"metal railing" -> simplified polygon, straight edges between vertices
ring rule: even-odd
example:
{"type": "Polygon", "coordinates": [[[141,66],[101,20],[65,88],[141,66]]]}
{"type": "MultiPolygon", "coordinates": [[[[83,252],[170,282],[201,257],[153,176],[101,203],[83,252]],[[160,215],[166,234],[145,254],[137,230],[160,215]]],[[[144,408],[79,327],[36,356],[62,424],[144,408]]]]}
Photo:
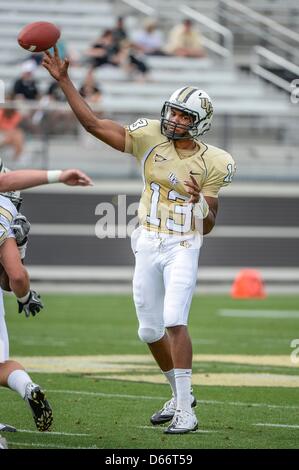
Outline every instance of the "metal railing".
{"type": "Polygon", "coordinates": [[[149,16],[154,16],[157,14],[156,13],[155,9],[146,4],[140,0],[122,0],[124,4],[125,3],[139,12],[149,16]]]}
{"type": "Polygon", "coordinates": [[[269,81],[287,92],[291,93],[292,89],[292,85],[289,81],[285,80],[269,70],[260,64],[260,59],[261,57],[265,59],[273,64],[277,65],[281,68],[290,72],[299,78],[299,67],[291,62],[267,49],[263,47],[259,46],[255,46],[254,51],[251,62],[251,68],[252,72],[261,77],[269,81]]]}
{"type": "Polygon", "coordinates": [[[205,46],[210,49],[214,52],[220,55],[225,59],[232,60],[233,54],[233,35],[231,31],[227,28],[218,23],[190,7],[186,5],[183,5],[178,8],[183,14],[202,24],[206,27],[221,35],[223,38],[223,46],[203,36],[203,41],[205,46]]]}
{"type": "Polygon", "coordinates": [[[220,15],[224,18],[241,25],[241,27],[252,32],[264,40],[270,45],[276,46],[289,55],[298,58],[299,34],[289,29],[270,18],[257,12],[250,8],[234,0],[221,0],[219,2],[221,9],[220,15]],[[240,18],[235,16],[237,12],[243,15],[252,22],[251,24],[246,22],[240,24],[240,18]],[[233,10],[233,14],[229,15],[227,9],[233,10]],[[258,29],[257,26],[263,26],[265,30],[258,29]]]}
{"type": "Polygon", "coordinates": [[[234,0],[220,0],[220,3],[227,5],[234,9],[239,11],[258,22],[263,24],[274,31],[291,39],[299,43],[299,34],[288,29],[270,18],[267,17],[238,2],[234,0]]]}

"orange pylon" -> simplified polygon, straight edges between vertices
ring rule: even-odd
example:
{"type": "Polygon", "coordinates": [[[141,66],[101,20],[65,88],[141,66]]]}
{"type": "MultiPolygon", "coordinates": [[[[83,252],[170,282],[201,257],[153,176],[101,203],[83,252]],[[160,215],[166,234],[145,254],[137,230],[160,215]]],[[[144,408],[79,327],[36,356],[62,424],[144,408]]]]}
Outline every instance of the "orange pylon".
{"type": "Polygon", "coordinates": [[[261,275],[257,270],[251,269],[242,269],[237,275],[232,286],[231,291],[231,298],[265,298],[266,296],[264,285],[261,275]]]}

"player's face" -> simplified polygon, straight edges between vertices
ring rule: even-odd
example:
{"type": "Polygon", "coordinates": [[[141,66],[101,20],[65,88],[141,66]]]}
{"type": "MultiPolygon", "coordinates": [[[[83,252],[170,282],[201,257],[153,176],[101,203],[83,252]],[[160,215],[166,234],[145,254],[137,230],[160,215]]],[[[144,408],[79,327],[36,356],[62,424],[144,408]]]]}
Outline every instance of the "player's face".
{"type": "Polygon", "coordinates": [[[171,132],[175,129],[176,136],[181,134],[182,136],[186,134],[186,127],[187,127],[191,126],[193,122],[193,117],[188,114],[175,108],[170,108],[168,119],[169,121],[167,125],[167,131],[171,132]]]}

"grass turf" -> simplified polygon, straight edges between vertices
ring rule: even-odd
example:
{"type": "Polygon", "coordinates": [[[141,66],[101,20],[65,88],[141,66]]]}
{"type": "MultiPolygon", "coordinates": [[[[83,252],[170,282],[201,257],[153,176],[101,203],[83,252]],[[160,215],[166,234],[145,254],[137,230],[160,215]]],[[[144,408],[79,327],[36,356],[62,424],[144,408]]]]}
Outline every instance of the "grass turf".
{"type": "MultiPolygon", "coordinates": [[[[32,373],[33,379],[47,389],[47,395],[53,407],[55,422],[52,433],[41,434],[36,431],[28,409],[17,394],[4,389],[0,391],[0,420],[16,426],[20,431],[14,434],[5,434],[11,448],[52,448],[157,449],[248,448],[298,448],[299,437],[299,397],[296,388],[268,387],[194,386],[198,401],[197,414],[200,421],[200,432],[183,436],[168,436],[163,434],[163,428],[150,426],[149,417],[169,396],[168,385],[95,378],[89,374],[71,373],[56,374],[32,373]],[[278,424],[298,427],[267,427],[259,424],[278,424]]],[[[44,295],[46,307],[37,318],[27,319],[17,314],[15,300],[8,296],[5,302],[10,335],[12,356],[116,355],[135,354],[147,354],[147,347],[137,339],[137,323],[131,296],[90,296],[44,295]]],[[[297,310],[299,298],[295,296],[271,297],[261,301],[236,301],[224,296],[202,296],[194,298],[190,315],[190,332],[193,339],[194,354],[291,355],[290,341],[298,336],[298,319],[233,318],[219,316],[219,309],[297,310]]],[[[298,374],[298,367],[277,367],[261,365],[197,362],[194,366],[194,372],[208,373],[212,372],[298,374]]]]}

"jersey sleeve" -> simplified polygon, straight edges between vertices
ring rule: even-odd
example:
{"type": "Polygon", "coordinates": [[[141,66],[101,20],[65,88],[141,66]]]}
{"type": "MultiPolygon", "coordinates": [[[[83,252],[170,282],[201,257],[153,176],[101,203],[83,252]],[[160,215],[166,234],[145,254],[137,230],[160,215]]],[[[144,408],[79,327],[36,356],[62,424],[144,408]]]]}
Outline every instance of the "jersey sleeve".
{"type": "Polygon", "coordinates": [[[128,153],[134,156],[140,161],[143,157],[152,147],[157,141],[157,123],[154,121],[148,120],[144,118],[140,118],[132,124],[125,127],[126,132],[125,143],[125,153],[128,153]]]}
{"type": "Polygon", "coordinates": [[[211,169],[208,171],[208,175],[204,184],[201,189],[204,196],[212,197],[217,198],[219,192],[222,187],[227,186],[231,183],[234,175],[236,171],[236,166],[234,161],[231,155],[227,153],[223,154],[220,154],[218,158],[216,157],[214,161],[215,162],[211,169]]]}

